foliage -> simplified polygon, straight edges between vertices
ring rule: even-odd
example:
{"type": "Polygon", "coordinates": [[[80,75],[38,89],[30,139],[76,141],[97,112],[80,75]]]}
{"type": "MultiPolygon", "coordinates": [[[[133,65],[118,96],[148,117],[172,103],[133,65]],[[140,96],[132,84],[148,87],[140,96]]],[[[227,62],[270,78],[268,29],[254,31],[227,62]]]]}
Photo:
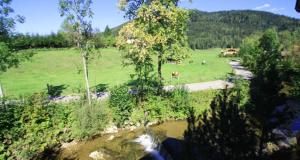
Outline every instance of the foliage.
{"type": "Polygon", "coordinates": [[[77,104],[74,111],[73,116],[74,122],[72,128],[72,134],[75,138],[80,139],[90,138],[92,136],[100,134],[107,125],[111,120],[105,103],[94,102],[92,105],[88,106],[81,106],[84,104],[77,104]]]}
{"type": "Polygon", "coordinates": [[[261,52],[259,46],[258,48],[259,42],[259,38],[257,35],[253,35],[253,36],[248,37],[244,39],[240,47],[239,56],[241,57],[243,66],[248,67],[246,68],[252,71],[253,71],[256,65],[256,60],[258,56],[258,53],[261,52]]]}
{"type": "Polygon", "coordinates": [[[232,94],[232,96],[238,96],[239,98],[239,106],[243,108],[244,109],[245,109],[244,107],[249,103],[250,99],[249,91],[250,83],[249,81],[245,80],[240,77],[238,77],[234,82],[235,87],[232,90],[234,91],[230,94],[232,94]]]}
{"type": "Polygon", "coordinates": [[[9,68],[13,66],[15,66],[19,63],[19,59],[18,59],[16,54],[12,54],[10,51],[9,47],[3,42],[0,42],[0,71],[5,71],[9,68]]]}
{"type": "Polygon", "coordinates": [[[166,61],[169,58],[179,61],[187,57],[187,39],[186,35],[187,27],[188,12],[184,10],[177,7],[176,6],[173,1],[168,0],[166,1],[160,1],[152,1],[149,6],[145,5],[140,8],[138,12],[137,19],[139,25],[143,24],[147,28],[146,32],[155,39],[152,47],[152,51],[157,57],[158,67],[157,72],[158,88],[158,92],[160,95],[162,88],[163,84],[162,71],[162,66],[166,61]]]}
{"type": "Polygon", "coordinates": [[[49,149],[55,148],[63,142],[68,142],[75,139],[79,140],[99,134],[109,122],[111,116],[106,106],[105,102],[101,103],[96,102],[89,106],[82,107],[83,103],[82,102],[66,104],[62,104],[50,103],[46,93],[37,93],[27,97],[13,101],[8,99],[6,102],[10,102],[6,105],[2,103],[0,106],[0,141],[3,142],[0,146],[0,156],[3,159],[43,159],[43,152],[49,149]]]}
{"type": "Polygon", "coordinates": [[[175,88],[170,94],[170,107],[174,113],[176,113],[177,116],[173,118],[179,119],[182,119],[186,117],[191,106],[189,96],[189,94],[186,88],[175,88]]]}
{"type": "Polygon", "coordinates": [[[11,0],[3,0],[5,1],[0,1],[0,73],[5,72],[8,68],[12,67],[16,67],[25,57],[27,58],[32,57],[33,53],[24,55],[17,51],[19,50],[14,48],[10,41],[10,39],[11,35],[16,23],[18,22],[23,23],[24,21],[24,17],[17,15],[15,18],[10,15],[14,13],[14,9],[10,7],[11,3],[11,0]]]}
{"type": "Polygon", "coordinates": [[[289,68],[282,67],[286,65],[284,65],[284,60],[281,55],[280,42],[277,33],[275,29],[268,29],[262,36],[259,40],[259,44],[258,47],[260,48],[256,58],[256,63],[253,69],[253,73],[254,75],[250,83],[250,104],[247,108],[248,113],[252,116],[255,120],[257,124],[259,132],[259,148],[258,155],[260,158],[264,156],[262,151],[268,141],[274,141],[273,137],[272,130],[277,127],[281,124],[284,123],[285,119],[281,118],[281,115],[285,114],[285,110],[281,113],[276,113],[276,107],[284,102],[284,97],[281,93],[283,87],[283,83],[285,79],[284,73],[289,68]],[[276,119],[276,121],[271,121],[271,119],[276,119]]]}
{"type": "Polygon", "coordinates": [[[71,122],[68,118],[71,113],[71,107],[62,105],[51,104],[47,102],[46,94],[42,93],[38,93],[40,94],[35,94],[25,99],[24,103],[20,102],[15,104],[1,105],[1,117],[0,121],[1,127],[1,134],[0,138],[3,143],[3,150],[0,151],[0,154],[7,159],[30,159],[39,156],[41,152],[58,144],[62,141],[71,139],[70,132],[65,128],[70,128],[71,122]]]}
{"type": "Polygon", "coordinates": [[[237,160],[242,159],[255,159],[256,148],[257,142],[254,129],[248,116],[239,105],[240,94],[236,91],[232,91],[225,89],[227,90],[223,90],[221,94],[217,95],[211,104],[210,110],[208,110],[198,117],[195,116],[194,110],[190,110],[190,115],[188,119],[188,128],[185,132],[184,136],[186,141],[188,142],[188,150],[190,156],[189,159],[196,159],[194,155],[194,151],[198,149],[201,152],[197,154],[202,154],[206,156],[210,159],[226,160],[227,159],[237,160]]]}
{"type": "Polygon", "coordinates": [[[9,48],[7,44],[3,42],[0,42],[0,73],[6,72],[7,70],[8,69],[12,67],[18,67],[20,63],[21,62],[27,60],[28,60],[36,53],[31,50],[26,50],[22,51],[16,50],[9,48]]]}
{"type": "Polygon", "coordinates": [[[116,42],[115,36],[113,34],[111,29],[107,26],[106,27],[103,33],[102,34],[102,40],[105,48],[106,47],[111,47],[115,46],[116,42]]]}
{"type": "Polygon", "coordinates": [[[121,29],[119,33],[119,37],[117,39],[117,45],[119,49],[124,51],[122,55],[124,59],[123,64],[126,65],[134,65],[135,75],[136,79],[135,88],[138,92],[137,96],[139,101],[143,100],[146,93],[147,87],[148,86],[144,86],[149,82],[150,78],[150,73],[152,72],[153,68],[152,59],[150,50],[154,39],[145,32],[144,31],[137,28],[138,27],[142,27],[135,22],[137,21],[131,21],[133,22],[129,23],[121,29]]]}
{"type": "Polygon", "coordinates": [[[146,121],[155,121],[153,120],[161,121],[165,121],[169,119],[182,119],[186,118],[188,111],[190,107],[190,96],[186,89],[178,87],[168,93],[166,93],[162,96],[153,95],[149,96],[145,102],[142,106],[146,115],[145,117],[146,121]]]}
{"type": "Polygon", "coordinates": [[[135,106],[135,101],[134,96],[127,93],[129,92],[128,87],[124,85],[124,86],[115,87],[111,92],[111,96],[109,100],[109,105],[113,112],[114,122],[120,126],[130,123],[137,124],[137,123],[144,124],[148,122],[157,121],[161,122],[172,119],[185,119],[189,112],[188,112],[191,107],[194,107],[200,115],[206,108],[210,105],[208,104],[217,93],[213,91],[205,91],[193,93],[188,93],[186,89],[179,87],[173,90],[174,91],[167,92],[160,96],[153,94],[149,94],[143,103],[138,107],[135,106]]]}
{"type": "MultiPolygon", "coordinates": [[[[195,113],[195,115],[199,115],[206,111],[206,110],[210,108],[211,101],[214,99],[219,92],[220,91],[214,90],[205,90],[207,91],[203,91],[193,92],[189,94],[190,104],[191,104],[190,108],[193,108],[195,113]]],[[[189,110],[187,115],[189,116],[189,112],[190,114],[189,110]]]]}
{"type": "Polygon", "coordinates": [[[66,89],[66,86],[64,85],[58,85],[56,86],[47,84],[47,92],[48,96],[53,97],[51,98],[56,97],[62,96],[61,95],[64,89],[66,89]]]}
{"type": "Polygon", "coordinates": [[[232,11],[208,12],[203,12],[195,10],[191,10],[190,22],[188,28],[189,45],[193,49],[202,49],[219,47],[220,48],[224,48],[229,45],[235,48],[239,47],[243,39],[257,32],[263,32],[269,28],[276,27],[278,31],[282,31],[286,30],[293,31],[297,29],[300,23],[297,19],[266,12],[258,11],[238,11],[240,10],[232,11]]]}
{"type": "Polygon", "coordinates": [[[184,50],[185,48],[187,39],[185,34],[186,30],[186,23],[188,16],[187,11],[176,7],[174,3],[169,1],[162,1],[156,0],[142,5],[138,8],[136,18],[121,28],[117,41],[117,45],[119,49],[124,50],[126,54],[124,57],[130,64],[134,64],[138,82],[138,92],[141,93],[140,98],[142,100],[144,96],[143,89],[144,91],[144,85],[149,81],[150,73],[153,69],[152,59],[151,55],[157,55],[158,67],[157,76],[159,92],[160,93],[163,85],[162,82],[162,65],[165,61],[167,57],[171,57],[177,60],[179,60],[186,57],[184,50]]]}
{"type": "Polygon", "coordinates": [[[73,42],[66,38],[66,37],[63,32],[59,32],[57,33],[52,33],[49,35],[43,35],[35,34],[37,35],[21,34],[16,34],[11,37],[11,44],[14,49],[23,50],[23,49],[42,48],[64,48],[71,47],[73,42]]]}
{"type": "Polygon", "coordinates": [[[143,103],[142,110],[141,110],[144,116],[143,117],[142,122],[150,122],[157,121],[162,122],[176,117],[177,113],[173,112],[172,107],[171,109],[170,101],[169,99],[158,96],[153,95],[148,97],[146,102],[143,103]]]}
{"type": "MultiPolygon", "coordinates": [[[[138,9],[143,5],[149,5],[151,2],[151,0],[119,0],[119,8],[123,11],[125,12],[125,17],[132,19],[136,18],[136,17],[138,13],[138,9]]],[[[169,5],[167,4],[172,3],[175,5],[178,5],[179,0],[164,0],[160,1],[165,5],[169,5]]],[[[192,1],[190,0],[189,0],[190,2],[192,1]]]]}
{"type": "Polygon", "coordinates": [[[8,40],[11,33],[14,28],[16,23],[18,22],[23,23],[25,19],[25,18],[19,15],[13,17],[10,15],[14,13],[13,7],[12,9],[11,5],[10,7],[12,0],[2,0],[4,1],[0,1],[0,42],[5,42],[8,40]]]}
{"type": "Polygon", "coordinates": [[[300,99],[300,76],[299,76],[295,78],[294,78],[292,82],[292,88],[290,90],[291,96],[296,98],[299,99],[300,99]]]}
{"type": "MultiPolygon", "coordinates": [[[[300,35],[299,29],[295,31],[286,31],[278,33],[278,45],[277,51],[279,55],[279,61],[277,65],[277,71],[279,75],[280,73],[280,78],[284,83],[283,87],[282,92],[288,96],[297,97],[298,88],[299,70],[299,64],[300,51],[298,46],[300,45],[299,39],[300,35]]],[[[259,40],[262,35],[252,35],[244,40],[240,48],[240,54],[242,61],[243,65],[255,73],[259,65],[257,59],[261,56],[260,54],[264,51],[260,45],[260,41],[259,40]]]]}
{"type": "Polygon", "coordinates": [[[132,95],[130,94],[129,93],[129,88],[125,85],[120,85],[122,86],[117,86],[112,89],[110,94],[109,104],[110,108],[112,108],[114,115],[114,121],[118,126],[122,126],[129,118],[131,115],[132,111],[134,107],[134,99],[132,95]]]}

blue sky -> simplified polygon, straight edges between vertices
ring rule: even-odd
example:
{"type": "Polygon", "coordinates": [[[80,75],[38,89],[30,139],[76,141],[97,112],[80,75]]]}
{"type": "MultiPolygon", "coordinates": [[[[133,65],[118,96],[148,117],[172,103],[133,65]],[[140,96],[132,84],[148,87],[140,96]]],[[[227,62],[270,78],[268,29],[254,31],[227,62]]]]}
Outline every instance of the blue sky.
{"type": "MultiPolygon", "coordinates": [[[[48,34],[52,32],[56,32],[60,28],[63,18],[60,17],[58,9],[58,0],[13,0],[12,5],[16,13],[25,16],[26,20],[24,24],[17,24],[16,29],[17,32],[27,33],[31,33],[48,34]]],[[[246,9],[267,11],[292,17],[300,18],[300,13],[295,12],[295,4],[296,0],[195,0],[191,3],[187,2],[187,0],[182,0],[180,6],[185,8],[203,10],[201,11],[206,11],[235,10],[246,9]]],[[[102,31],[107,24],[111,27],[117,26],[121,24],[127,20],[123,18],[123,13],[119,10],[117,6],[118,0],[94,0],[92,7],[94,14],[93,24],[94,28],[98,28],[102,31]]]]}

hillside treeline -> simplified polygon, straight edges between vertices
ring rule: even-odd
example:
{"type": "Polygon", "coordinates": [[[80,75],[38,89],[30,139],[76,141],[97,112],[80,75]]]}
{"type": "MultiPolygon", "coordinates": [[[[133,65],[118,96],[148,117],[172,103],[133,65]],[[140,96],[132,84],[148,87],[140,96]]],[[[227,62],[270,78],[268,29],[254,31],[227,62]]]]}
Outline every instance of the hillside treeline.
{"type": "MultiPolygon", "coordinates": [[[[63,48],[74,47],[75,43],[73,41],[73,34],[69,32],[66,32],[60,31],[56,33],[51,33],[50,35],[28,34],[24,34],[18,33],[13,35],[9,38],[10,44],[15,49],[19,50],[35,48],[63,48]]],[[[91,38],[91,39],[97,48],[103,48],[116,45],[115,44],[115,38],[110,28],[106,27],[104,31],[104,32],[97,31],[97,30],[92,33],[91,38]]]]}
{"type": "Polygon", "coordinates": [[[189,29],[188,34],[190,47],[193,49],[202,49],[219,47],[223,48],[228,47],[239,47],[243,39],[250,35],[254,33],[260,32],[264,32],[267,28],[276,28],[280,32],[287,30],[292,31],[296,30],[296,28],[300,26],[300,21],[297,19],[279,15],[267,12],[246,10],[242,11],[231,11],[209,12],[203,12],[196,10],[192,10],[190,15],[191,17],[189,25],[189,29]]]}

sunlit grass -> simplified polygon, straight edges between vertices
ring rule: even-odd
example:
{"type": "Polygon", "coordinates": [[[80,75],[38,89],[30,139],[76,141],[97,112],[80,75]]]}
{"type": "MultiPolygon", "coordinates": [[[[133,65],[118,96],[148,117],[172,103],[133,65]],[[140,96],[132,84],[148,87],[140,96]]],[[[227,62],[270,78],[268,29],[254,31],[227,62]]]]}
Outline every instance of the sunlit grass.
{"type": "MultiPolygon", "coordinates": [[[[82,73],[82,66],[80,54],[72,49],[54,49],[52,50],[39,50],[30,61],[24,62],[17,68],[13,68],[0,75],[0,81],[2,84],[6,95],[13,95],[15,96],[28,93],[39,92],[46,89],[47,83],[53,85],[66,85],[67,89],[64,90],[63,94],[75,93],[79,89],[84,87],[84,83],[82,73]]],[[[220,49],[210,49],[208,50],[203,50],[191,51],[190,57],[180,64],[165,64],[163,67],[163,74],[166,85],[181,83],[192,83],[210,81],[223,78],[227,73],[232,72],[227,58],[219,58],[220,49]],[[171,73],[176,71],[180,73],[180,79],[171,79],[171,73]],[[206,65],[202,65],[202,61],[206,61],[206,65]]],[[[106,84],[110,87],[127,82],[130,78],[130,74],[133,74],[133,67],[123,67],[122,62],[121,54],[116,48],[100,49],[101,56],[94,59],[89,65],[90,70],[89,75],[91,86],[98,84],[106,84]]]]}

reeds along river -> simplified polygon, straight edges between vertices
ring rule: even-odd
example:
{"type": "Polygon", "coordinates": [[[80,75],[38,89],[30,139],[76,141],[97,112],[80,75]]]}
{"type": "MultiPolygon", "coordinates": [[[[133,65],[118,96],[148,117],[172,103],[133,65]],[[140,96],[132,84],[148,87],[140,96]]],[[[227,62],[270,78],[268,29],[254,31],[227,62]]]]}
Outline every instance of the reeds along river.
{"type": "Polygon", "coordinates": [[[108,134],[103,136],[97,137],[91,140],[85,141],[69,147],[60,151],[57,159],[81,159],[79,160],[93,159],[92,156],[95,159],[118,160],[125,160],[146,159],[167,160],[172,159],[169,151],[172,150],[176,153],[183,138],[184,131],[187,129],[187,121],[170,121],[161,124],[152,126],[147,129],[143,128],[137,129],[133,131],[121,131],[117,133],[113,134],[108,134]],[[164,145],[169,145],[169,149],[165,149],[164,145]]]}

